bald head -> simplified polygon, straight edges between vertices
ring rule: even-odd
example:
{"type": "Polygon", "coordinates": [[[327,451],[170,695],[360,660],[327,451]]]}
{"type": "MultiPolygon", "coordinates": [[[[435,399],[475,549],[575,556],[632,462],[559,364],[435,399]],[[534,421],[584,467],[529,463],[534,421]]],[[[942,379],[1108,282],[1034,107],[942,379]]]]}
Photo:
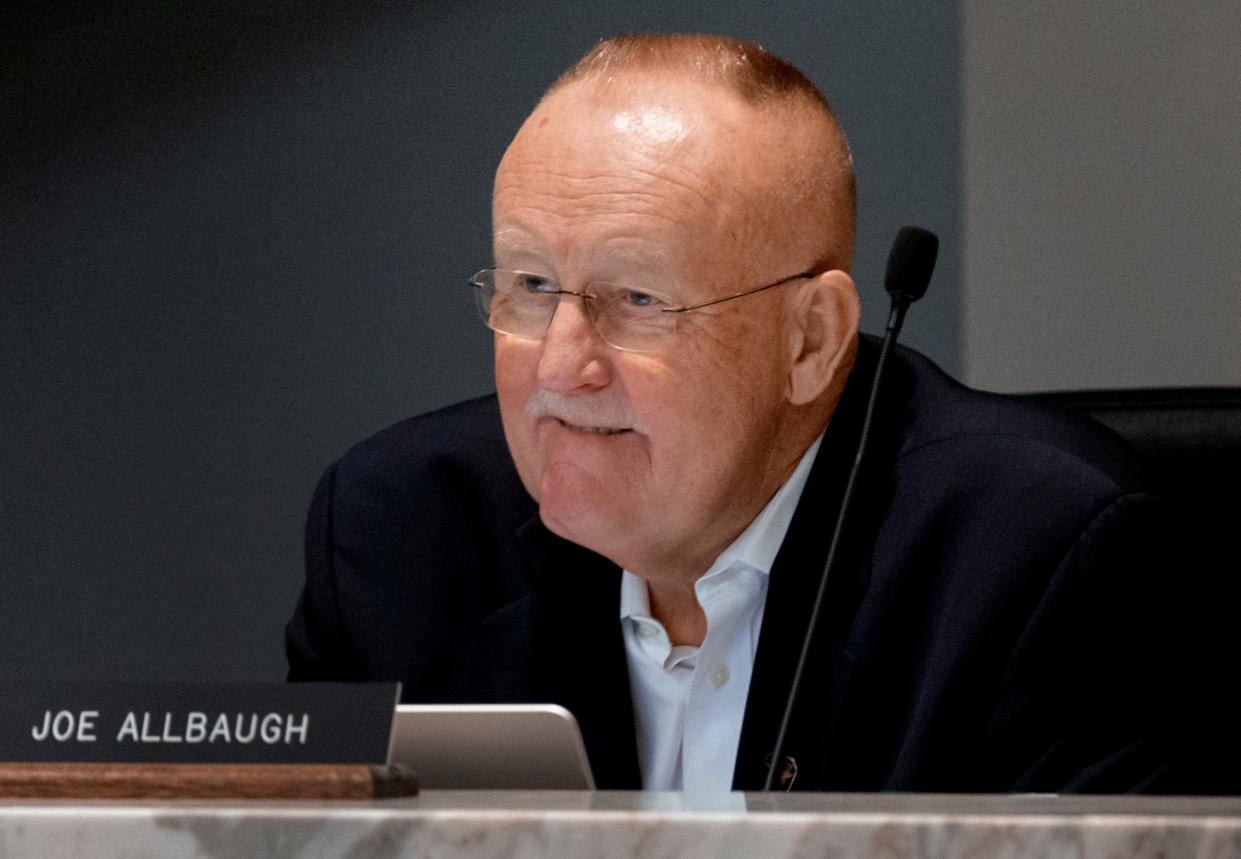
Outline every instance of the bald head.
{"type": "Polygon", "coordinates": [[[856,225],[856,188],[849,145],[827,100],[800,70],[754,43],[716,36],[676,34],[625,34],[601,41],[558,79],[544,95],[543,103],[568,87],[587,86],[619,97],[652,78],[680,80],[721,89],[752,109],[769,132],[768,145],[780,156],[780,170],[763,176],[759,204],[780,221],[776,231],[804,248],[818,246],[814,253],[820,268],[852,269],[856,225]]]}

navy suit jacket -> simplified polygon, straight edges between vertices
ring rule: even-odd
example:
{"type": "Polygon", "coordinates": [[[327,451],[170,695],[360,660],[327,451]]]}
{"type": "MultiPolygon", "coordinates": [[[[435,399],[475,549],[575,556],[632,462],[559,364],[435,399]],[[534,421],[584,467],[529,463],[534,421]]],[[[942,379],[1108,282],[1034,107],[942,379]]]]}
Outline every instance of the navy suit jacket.
{"type": "MultiPolygon", "coordinates": [[[[784,752],[798,762],[798,789],[949,791],[1122,791],[1158,788],[1170,761],[1157,712],[1171,635],[1156,546],[1158,506],[1127,449],[1111,433],[1088,421],[966,389],[912,350],[895,351],[875,419],[871,446],[784,752]]],[[[409,702],[557,702],[576,714],[600,788],[640,787],[630,693],[619,616],[619,571],[614,563],[549,533],[517,476],[503,437],[495,397],[485,397],[400,423],[358,445],[324,473],[307,523],[307,581],[286,637],[291,679],[400,681],[409,702]]],[[[762,783],[858,435],[877,347],[863,337],[858,363],[827,432],[773,569],[734,773],[735,788],[756,790],[762,783]]]]}

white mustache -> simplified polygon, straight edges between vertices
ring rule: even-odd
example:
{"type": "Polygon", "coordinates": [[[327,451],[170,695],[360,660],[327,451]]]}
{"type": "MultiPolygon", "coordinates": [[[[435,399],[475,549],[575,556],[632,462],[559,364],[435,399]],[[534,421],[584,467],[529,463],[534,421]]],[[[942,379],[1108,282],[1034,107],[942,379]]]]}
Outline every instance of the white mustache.
{"type": "Polygon", "coordinates": [[[526,414],[535,420],[545,417],[553,418],[578,427],[589,428],[630,429],[640,432],[645,432],[643,425],[631,412],[626,401],[607,395],[597,396],[586,399],[579,397],[569,397],[539,388],[527,401],[526,414]]]}

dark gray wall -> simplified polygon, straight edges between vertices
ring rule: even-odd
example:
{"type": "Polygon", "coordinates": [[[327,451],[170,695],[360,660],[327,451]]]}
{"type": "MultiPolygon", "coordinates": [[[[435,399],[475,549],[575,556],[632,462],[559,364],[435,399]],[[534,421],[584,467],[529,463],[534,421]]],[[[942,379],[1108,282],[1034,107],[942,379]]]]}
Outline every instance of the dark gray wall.
{"type": "Polygon", "coordinates": [[[295,14],[276,0],[208,5],[147,1],[94,9],[83,3],[52,14],[19,12],[0,45],[8,65],[0,82],[0,440],[0,677],[264,679],[283,676],[281,632],[299,590],[302,517],[317,474],[352,442],[400,418],[491,389],[489,340],[468,309],[462,278],[489,261],[489,195],[492,170],[512,133],[554,75],[601,36],[624,30],[696,30],[752,37],[800,66],[829,94],[854,145],[862,198],[858,276],[872,329],[885,318],[880,284],[888,241],[902,223],[917,222],[940,231],[944,244],[937,284],[908,327],[908,337],[953,370],[959,365],[959,15],[957,5],[783,3],[775,11],[746,3],[518,3],[316,4],[295,14]]]}

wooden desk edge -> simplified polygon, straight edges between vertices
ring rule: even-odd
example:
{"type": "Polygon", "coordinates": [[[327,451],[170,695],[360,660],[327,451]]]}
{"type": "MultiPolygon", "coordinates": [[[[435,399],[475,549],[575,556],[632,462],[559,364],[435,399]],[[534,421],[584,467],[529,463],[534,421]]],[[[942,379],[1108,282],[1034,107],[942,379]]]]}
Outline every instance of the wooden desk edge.
{"type": "Polygon", "coordinates": [[[49,799],[322,799],[363,800],[411,796],[418,794],[417,778],[409,768],[397,766],[318,764],[148,764],[94,763],[0,763],[0,798],[49,799]]]}

